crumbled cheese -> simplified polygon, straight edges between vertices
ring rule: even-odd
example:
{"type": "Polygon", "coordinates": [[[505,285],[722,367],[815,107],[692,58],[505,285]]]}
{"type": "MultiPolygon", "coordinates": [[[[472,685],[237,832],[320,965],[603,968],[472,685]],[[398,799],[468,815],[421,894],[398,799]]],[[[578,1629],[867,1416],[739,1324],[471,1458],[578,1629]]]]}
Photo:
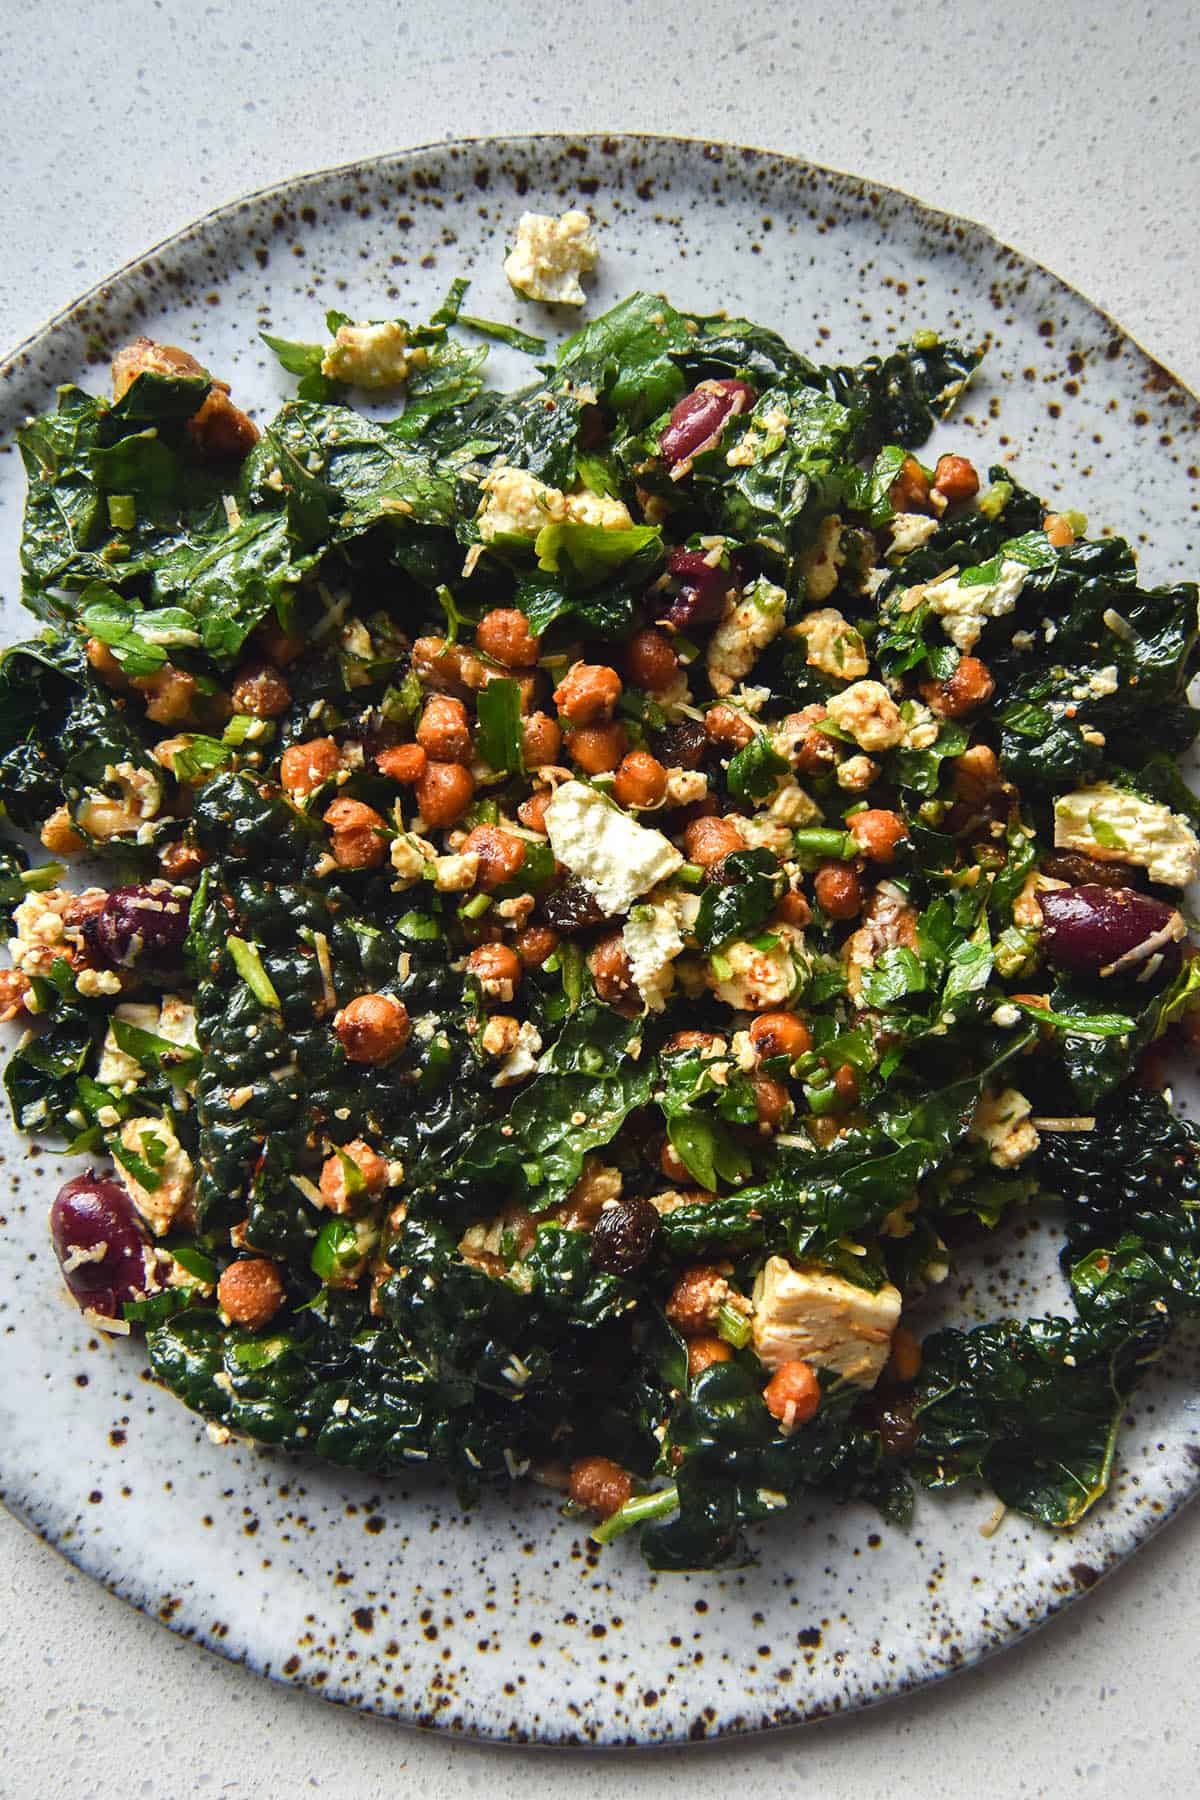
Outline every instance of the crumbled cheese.
{"type": "Polygon", "coordinates": [[[1099,783],[1055,799],[1055,848],[1079,851],[1101,861],[1119,861],[1145,867],[1152,880],[1183,888],[1200,874],[1200,840],[1186,820],[1161,803],[1145,801],[1108,783],[1099,783]]]}
{"type": "Polygon", "coordinates": [[[729,970],[728,974],[711,973],[710,984],[717,998],[736,1010],[757,1012],[783,1003],[794,993],[800,981],[789,943],[779,933],[768,949],[759,949],[747,942],[737,941],[721,950],[721,965],[729,970]]]}
{"type": "Polygon", "coordinates": [[[526,212],[519,219],[515,245],[504,261],[504,273],[512,288],[525,297],[546,303],[580,306],[587,300],[579,277],[594,270],[599,255],[591,220],[583,211],[569,210],[558,218],[526,212]]]}
{"type": "Polygon", "coordinates": [[[684,949],[684,939],[680,930],[680,907],[676,896],[668,892],[649,895],[647,903],[635,907],[623,929],[622,942],[631,967],[633,979],[647,1011],[662,1011],[674,984],[674,961],[684,949]]]}
{"type": "Polygon", "coordinates": [[[639,824],[608,802],[598,791],[572,779],[559,786],[545,813],[545,827],[555,857],[588,888],[606,915],[626,914],[635,901],[675,871],[682,864],[683,856],[662,833],[639,824]]]}
{"type": "Polygon", "coordinates": [[[542,1045],[541,1035],[530,1021],[522,1021],[517,1032],[515,1042],[493,1077],[492,1085],[497,1088],[510,1085],[525,1078],[534,1072],[542,1045]]]}
{"type": "Polygon", "coordinates": [[[115,971],[85,968],[79,971],[76,977],[76,988],[80,995],[86,998],[96,998],[115,994],[121,991],[121,979],[115,971]]]}
{"type": "Polygon", "coordinates": [[[390,842],[390,859],[392,868],[397,878],[394,887],[402,891],[416,884],[422,878],[427,863],[436,860],[436,853],[432,845],[412,832],[403,832],[390,842]]]}
{"type": "Polygon", "coordinates": [[[157,1235],[164,1235],[176,1215],[191,1200],[194,1180],[192,1163],[171,1127],[164,1119],[140,1117],[127,1120],[120,1129],[119,1140],[124,1148],[154,1169],[159,1184],[152,1189],[146,1188],[118,1160],[116,1168],[137,1211],[157,1235]],[[155,1139],[162,1150],[161,1161],[154,1165],[148,1153],[148,1142],[155,1139]]]}
{"type": "Polygon", "coordinates": [[[860,748],[868,752],[877,752],[891,749],[903,741],[905,728],[899,709],[882,683],[861,679],[839,693],[832,695],[826,703],[827,716],[836,726],[848,732],[860,748]]]}
{"type": "Polygon", "coordinates": [[[608,529],[629,529],[634,521],[622,501],[585,490],[568,494],[543,482],[525,470],[502,466],[491,471],[480,484],[485,497],[477,519],[482,542],[491,543],[497,535],[536,536],[545,524],[572,523],[608,529]]]}
{"type": "Polygon", "coordinates": [[[825,599],[836,589],[845,560],[845,553],[842,547],[842,521],[838,515],[830,515],[821,522],[815,542],[799,558],[799,571],[805,581],[805,592],[808,599],[815,602],[825,599]]]}
{"type": "Polygon", "coordinates": [[[1011,613],[1030,573],[1027,565],[1005,558],[995,581],[961,585],[956,571],[947,572],[934,581],[907,589],[899,603],[902,611],[910,611],[924,601],[941,620],[943,631],[963,654],[972,651],[988,621],[1011,613]]]}
{"type": "Polygon", "coordinates": [[[831,1371],[863,1387],[874,1387],[887,1361],[902,1302],[901,1293],[888,1282],[872,1293],[816,1265],[794,1266],[778,1255],[769,1257],[754,1287],[753,1349],[767,1368],[775,1371],[788,1361],[801,1360],[831,1371]]]}
{"type": "Polygon", "coordinates": [[[833,679],[850,682],[865,677],[870,669],[862,636],[836,608],[823,608],[806,615],[798,621],[794,631],[806,639],[808,664],[833,679]]]}
{"type": "Polygon", "coordinates": [[[939,521],[935,518],[923,514],[905,513],[895,513],[890,523],[890,536],[889,554],[899,557],[906,555],[924,545],[938,529],[939,521]]]}
{"type": "Polygon", "coordinates": [[[480,857],[475,851],[437,856],[433,863],[435,887],[440,892],[463,892],[473,886],[478,874],[480,857]]]}
{"type": "Polygon", "coordinates": [[[975,1109],[969,1131],[970,1138],[988,1145],[990,1163],[1002,1169],[1015,1168],[1039,1147],[1039,1135],[1031,1120],[1032,1104],[1020,1091],[1013,1088],[1006,1088],[1000,1091],[985,1089],[975,1109]]]}
{"type": "Polygon", "coordinates": [[[1072,697],[1077,700],[1092,698],[1104,698],[1116,692],[1119,685],[1119,673],[1116,665],[1109,665],[1095,672],[1083,683],[1078,684],[1072,688],[1072,697]]]}
{"type": "Polygon", "coordinates": [[[136,1059],[118,1047],[112,1021],[119,1020],[184,1047],[195,1048],[197,1043],[194,1007],[176,994],[163,995],[161,1004],[126,1003],[117,1007],[110,1019],[102,1047],[97,1079],[101,1085],[116,1089],[124,1094],[133,1092],[144,1077],[145,1071],[136,1059]]]}
{"type": "Polygon", "coordinates": [[[786,597],[784,590],[759,577],[729,609],[710,639],[706,654],[706,663],[713,691],[720,697],[728,696],[751,669],[759,654],[784,628],[786,597]]]}
{"type": "Polygon", "coordinates": [[[940,722],[936,719],[931,710],[920,702],[911,700],[906,702],[903,711],[905,722],[902,742],[905,749],[924,750],[932,747],[940,735],[940,722]]]}
{"type": "Polygon", "coordinates": [[[836,779],[839,786],[845,791],[856,794],[866,791],[881,774],[880,765],[865,755],[859,754],[848,758],[839,764],[836,771],[836,779]]]}
{"type": "Polygon", "coordinates": [[[695,803],[705,798],[708,790],[708,775],[703,771],[673,767],[667,769],[667,780],[665,796],[665,804],[669,806],[681,806],[695,803]]]}
{"type": "Polygon", "coordinates": [[[370,324],[340,326],[322,361],[321,371],[327,378],[365,389],[381,389],[399,386],[406,381],[413,367],[422,367],[428,360],[427,350],[410,348],[407,327],[401,320],[370,324]]]}

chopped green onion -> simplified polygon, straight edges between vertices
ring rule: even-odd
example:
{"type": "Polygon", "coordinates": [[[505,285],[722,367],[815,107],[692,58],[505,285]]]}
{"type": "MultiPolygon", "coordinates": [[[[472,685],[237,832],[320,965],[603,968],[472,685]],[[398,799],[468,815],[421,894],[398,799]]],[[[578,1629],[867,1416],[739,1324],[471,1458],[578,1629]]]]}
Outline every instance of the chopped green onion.
{"type": "Polygon", "coordinates": [[[647,1521],[663,1517],[678,1509],[678,1489],[673,1485],[632,1498],[590,1533],[593,1542],[607,1543],[630,1529],[647,1521]]]}
{"type": "Polygon", "coordinates": [[[699,885],[703,881],[705,873],[703,866],[692,862],[684,862],[676,872],[677,879],[684,885],[690,887],[699,885]]]}
{"type": "Polygon", "coordinates": [[[483,894],[477,894],[461,905],[458,910],[460,917],[468,919],[478,919],[491,907],[492,901],[490,896],[483,894]]]}
{"type": "Polygon", "coordinates": [[[794,830],[793,835],[793,854],[798,855],[811,855],[823,858],[849,860],[861,853],[858,844],[850,833],[828,828],[812,827],[794,830]]]}
{"type": "Polygon", "coordinates": [[[718,1310],[716,1326],[718,1335],[735,1349],[743,1349],[751,1341],[752,1329],[749,1319],[727,1302],[723,1302],[718,1310]]]}
{"type": "Polygon", "coordinates": [[[258,947],[237,936],[230,936],[227,940],[227,947],[238,973],[254,995],[264,1007],[281,1010],[281,1002],[263,964],[258,947]]]}

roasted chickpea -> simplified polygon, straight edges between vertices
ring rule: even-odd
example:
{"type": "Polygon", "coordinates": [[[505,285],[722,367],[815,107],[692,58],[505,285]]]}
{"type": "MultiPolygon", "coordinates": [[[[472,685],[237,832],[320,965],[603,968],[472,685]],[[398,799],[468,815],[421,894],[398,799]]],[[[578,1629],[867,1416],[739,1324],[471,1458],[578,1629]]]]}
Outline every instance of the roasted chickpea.
{"type": "Polygon", "coordinates": [[[416,743],[407,743],[393,746],[380,752],[375,758],[375,766],[383,775],[403,785],[413,785],[420,781],[428,765],[428,756],[424,747],[416,743]]]}
{"type": "Polygon", "coordinates": [[[775,918],[781,921],[801,928],[811,922],[812,915],[811,908],[803,894],[797,889],[789,888],[783,894],[775,910],[775,918]]]}
{"type": "Polygon", "coordinates": [[[147,697],[146,716],[152,722],[167,725],[178,723],[188,718],[195,702],[197,686],[194,676],[169,664],[152,675],[135,679],[133,685],[147,697]]]}
{"type": "Polygon", "coordinates": [[[750,743],[755,734],[754,728],[746,718],[731,707],[721,704],[709,708],[705,716],[705,727],[708,738],[712,744],[735,751],[750,743]]]}
{"type": "Polygon", "coordinates": [[[236,712],[260,718],[276,718],[287,710],[291,698],[288,684],[280,672],[265,662],[253,662],[243,665],[235,674],[231,689],[231,698],[236,712]]]}
{"type": "Polygon", "coordinates": [[[1075,542],[1075,532],[1070,520],[1065,514],[1051,513],[1046,515],[1043,521],[1043,528],[1049,542],[1056,548],[1068,548],[1075,542]]]}
{"type": "Polygon", "coordinates": [[[427,825],[434,828],[446,828],[458,822],[471,804],[476,789],[471,771],[461,764],[431,761],[415,786],[415,796],[420,815],[427,825]]]}
{"type": "Polygon", "coordinates": [[[834,1071],[834,1086],[840,1103],[847,1110],[857,1105],[859,1097],[859,1085],[856,1070],[849,1064],[843,1063],[834,1071]]]}
{"type": "Polygon", "coordinates": [[[933,486],[950,504],[958,504],[968,500],[978,493],[980,485],[978,473],[972,464],[963,457],[947,454],[939,457],[935,469],[933,486]]]}
{"type": "Polygon", "coordinates": [[[729,1283],[717,1268],[710,1265],[698,1265],[684,1272],[676,1282],[665,1308],[666,1316],[686,1338],[710,1334],[720,1307],[729,1296],[729,1283]]]}
{"type": "Polygon", "coordinates": [[[515,940],[515,949],[524,968],[541,967],[556,950],[560,941],[558,932],[547,926],[530,926],[519,932],[515,940]]]}
{"type": "Polygon", "coordinates": [[[713,1334],[690,1339],[686,1345],[688,1377],[694,1380],[713,1364],[727,1362],[732,1359],[732,1349],[725,1341],[713,1334]]]}
{"type": "Polygon", "coordinates": [[[954,761],[954,792],[959,799],[972,804],[979,804],[991,795],[1000,783],[1000,765],[995,751],[985,744],[972,745],[954,761]]]}
{"type": "Polygon", "coordinates": [[[714,1051],[725,1042],[714,1032],[696,1029],[684,1029],[670,1035],[663,1045],[664,1052],[673,1052],[697,1050],[704,1051],[714,1051]]]}
{"type": "Polygon", "coordinates": [[[835,740],[817,728],[827,714],[826,707],[818,702],[784,718],[779,733],[793,743],[790,759],[799,774],[816,775],[831,769],[837,760],[837,745],[835,740]]]}
{"type": "Polygon", "coordinates": [[[374,809],[348,797],[342,796],[332,802],[323,815],[323,820],[332,832],[331,852],[339,867],[354,869],[377,867],[385,860],[388,844],[388,827],[381,815],[374,809]]]}
{"type": "Polygon", "coordinates": [[[554,692],[554,702],[560,714],[574,726],[589,726],[610,720],[622,692],[622,682],[616,670],[606,665],[596,665],[579,662],[572,667],[554,692]]]}
{"type": "Polygon", "coordinates": [[[852,815],[847,824],[847,829],[866,856],[875,861],[886,863],[894,861],[897,848],[907,835],[907,825],[898,813],[880,809],[868,809],[852,815]]]}
{"type": "Polygon", "coordinates": [[[651,627],[640,630],[633,634],[627,646],[625,659],[628,676],[633,684],[651,692],[659,692],[670,686],[679,669],[679,659],[669,637],[665,632],[651,627]]]}
{"type": "Polygon", "coordinates": [[[821,1391],[816,1373],[807,1362],[798,1359],[783,1363],[763,1390],[763,1398],[769,1412],[780,1424],[783,1434],[787,1435],[814,1417],[820,1406],[821,1391]]]}
{"type": "Polygon", "coordinates": [[[431,636],[415,639],[412,650],[412,668],[424,686],[464,697],[477,690],[486,680],[486,666],[462,645],[448,643],[444,638],[431,636]]]}
{"type": "Polygon", "coordinates": [[[429,758],[444,763],[469,764],[473,755],[469,719],[465,706],[460,700],[441,694],[431,696],[426,703],[416,731],[416,739],[429,758]]]}
{"type": "Polygon", "coordinates": [[[553,795],[550,790],[543,790],[533,794],[518,805],[517,814],[519,821],[529,829],[544,834],[546,830],[545,816],[553,795]]]}
{"type": "Polygon", "coordinates": [[[593,1456],[578,1460],[571,1467],[568,1485],[569,1497],[578,1505],[606,1519],[625,1505],[632,1495],[632,1479],[620,1465],[605,1457],[593,1456]]]}
{"type": "Polygon", "coordinates": [[[921,693],[933,711],[943,717],[954,719],[961,718],[986,703],[994,693],[995,683],[986,665],[978,657],[962,656],[952,674],[944,680],[921,683],[921,693]]]}
{"type": "Polygon", "coordinates": [[[631,964],[623,946],[621,932],[614,932],[595,945],[587,958],[599,998],[610,1004],[619,1005],[630,1001],[636,992],[631,964]]]}
{"type": "Polygon", "coordinates": [[[403,1050],[411,1035],[411,1024],[407,1008],[393,995],[370,993],[355,998],[334,1017],[334,1030],[349,1060],[356,1063],[375,1065],[387,1062],[403,1050]]]}
{"type": "Polygon", "coordinates": [[[843,862],[826,862],[819,867],[814,878],[814,894],[818,903],[830,919],[841,921],[855,917],[861,910],[864,898],[859,877],[853,866],[843,862]]]}
{"type": "Polygon", "coordinates": [[[930,483],[914,456],[908,455],[905,459],[889,490],[889,498],[893,507],[900,512],[926,512],[930,510],[930,483]]]}
{"type": "Polygon", "coordinates": [[[511,1001],[522,974],[522,962],[515,950],[501,943],[492,942],[478,945],[469,955],[467,961],[468,971],[479,980],[482,991],[487,998],[505,1002],[511,1001]]]}
{"type": "Polygon", "coordinates": [[[300,744],[292,744],[284,751],[280,764],[280,783],[287,793],[296,798],[304,798],[333,777],[341,765],[341,752],[332,737],[322,737],[300,744]]]}
{"type": "Polygon", "coordinates": [[[253,640],[270,662],[280,666],[286,666],[297,659],[307,646],[307,639],[302,635],[285,632],[274,618],[269,617],[260,622],[253,635],[253,640]]]}
{"type": "Polygon", "coordinates": [[[221,1275],[217,1290],[218,1306],[231,1321],[253,1330],[265,1325],[280,1307],[284,1298],[283,1283],[277,1266],[267,1259],[247,1258],[232,1263],[221,1275]]]}
{"type": "Polygon", "coordinates": [[[771,1077],[757,1073],[752,1076],[752,1081],[757,1119],[760,1126],[772,1130],[778,1127],[793,1109],[791,1098],[785,1085],[771,1077]]]}
{"type": "Polygon", "coordinates": [[[107,686],[117,691],[126,691],[130,685],[129,679],[111,650],[102,640],[93,637],[87,639],[85,649],[86,661],[107,686]]]}
{"type": "Polygon", "coordinates": [[[491,892],[515,879],[525,859],[525,841],[514,834],[492,825],[480,825],[471,830],[461,847],[465,854],[476,854],[479,858],[478,887],[485,892],[491,892]]]}
{"type": "Polygon", "coordinates": [[[194,878],[207,863],[207,855],[199,847],[180,840],[165,846],[160,855],[160,869],[164,877],[173,882],[187,882],[194,878]]]}
{"type": "Polygon", "coordinates": [[[812,1048],[812,1035],[806,1024],[793,1013],[782,1011],[760,1013],[752,1022],[749,1029],[750,1042],[761,1061],[782,1055],[792,1061],[805,1054],[812,1048]]]}
{"type": "Polygon", "coordinates": [[[476,646],[486,656],[508,668],[531,668],[537,663],[540,648],[538,638],[531,633],[526,616],[517,608],[499,608],[490,611],[481,618],[476,631],[476,646]]]}
{"type": "Polygon", "coordinates": [[[905,1383],[914,1381],[920,1369],[922,1361],[922,1347],[911,1331],[902,1325],[896,1327],[892,1339],[888,1370],[895,1380],[905,1383]]]}
{"type": "Polygon", "coordinates": [[[684,838],[685,852],[689,860],[710,869],[727,855],[746,847],[741,831],[731,819],[715,817],[700,817],[692,820],[685,829],[684,838]]]}
{"type": "Polygon", "coordinates": [[[523,759],[527,768],[533,771],[556,763],[561,755],[562,731],[557,722],[544,712],[536,710],[523,721],[522,732],[523,759]]]}
{"type": "Polygon", "coordinates": [[[647,751],[635,750],[625,756],[617,769],[613,789],[614,797],[622,807],[646,809],[660,805],[665,798],[667,785],[667,771],[659,761],[647,751]]]}
{"type": "Polygon", "coordinates": [[[369,1196],[377,1196],[387,1184],[388,1164],[366,1141],[356,1139],[341,1147],[328,1157],[323,1165],[319,1182],[319,1190],[326,1206],[335,1213],[344,1214],[352,1211],[353,1199],[343,1158],[347,1159],[357,1168],[362,1179],[363,1191],[369,1196]]]}
{"type": "Polygon", "coordinates": [[[0,973],[0,1022],[8,1022],[18,1017],[24,1009],[25,998],[31,991],[31,983],[24,973],[16,969],[2,969],[0,973]]]}
{"type": "Polygon", "coordinates": [[[55,855],[68,856],[81,851],[85,846],[85,838],[76,830],[66,804],[55,809],[43,823],[39,832],[40,841],[44,847],[55,855]]]}
{"type": "Polygon", "coordinates": [[[594,775],[615,770],[625,753],[628,741],[626,730],[620,722],[615,721],[607,724],[588,726],[572,731],[567,741],[568,753],[577,766],[586,773],[594,775]]]}

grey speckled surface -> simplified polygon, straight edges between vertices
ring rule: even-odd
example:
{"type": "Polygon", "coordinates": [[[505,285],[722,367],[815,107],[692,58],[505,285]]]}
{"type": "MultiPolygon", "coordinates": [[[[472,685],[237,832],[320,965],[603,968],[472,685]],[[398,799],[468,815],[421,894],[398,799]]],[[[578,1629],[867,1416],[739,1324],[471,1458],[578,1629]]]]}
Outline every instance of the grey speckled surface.
{"type": "MultiPolygon", "coordinates": [[[[0,131],[8,177],[0,201],[0,339],[9,345],[98,276],[190,217],[250,186],[377,149],[469,131],[618,127],[692,131],[806,152],[983,219],[1089,293],[1186,380],[1200,381],[1200,343],[1194,318],[1196,153],[1190,143],[1200,31],[1184,6],[1125,8],[929,6],[898,27],[890,7],[809,8],[800,22],[753,3],[730,15],[637,4],[570,20],[525,14],[485,65],[481,57],[495,9],[453,5],[431,29],[364,0],[352,14],[328,6],[182,9],[169,5],[92,6],[88,18],[53,3],[39,12],[37,46],[4,42],[7,68],[22,71],[0,131]]],[[[319,1792],[368,1799],[419,1780],[436,1793],[580,1786],[596,1779],[582,1757],[535,1757],[420,1740],[267,1687],[173,1639],[78,1577],[6,1519],[0,1532],[0,1702],[12,1720],[0,1791],[11,1795],[319,1792]]],[[[692,1769],[687,1751],[622,1766],[621,1779],[661,1789],[697,1780],[790,1779],[832,1795],[894,1792],[898,1757],[910,1793],[1113,1794],[1133,1776],[1163,1784],[1194,1766],[1195,1730],[1185,1724],[1200,1592],[1189,1558],[1200,1524],[1193,1513],[1039,1640],[938,1692],[847,1724],[707,1753],[720,1767],[692,1769]]]]}

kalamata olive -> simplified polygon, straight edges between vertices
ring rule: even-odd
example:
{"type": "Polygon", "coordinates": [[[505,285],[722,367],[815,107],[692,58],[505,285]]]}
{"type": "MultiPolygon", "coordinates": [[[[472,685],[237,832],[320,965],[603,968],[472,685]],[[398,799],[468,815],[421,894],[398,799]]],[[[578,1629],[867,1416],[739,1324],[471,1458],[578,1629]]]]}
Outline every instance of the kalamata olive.
{"type": "Polygon", "coordinates": [[[668,623],[686,634],[690,630],[717,620],[723,612],[726,592],[735,584],[732,572],[717,565],[711,566],[703,552],[676,548],[671,554],[668,563],[668,573],[681,579],[681,584],[664,615],[668,623]]]}
{"type": "Polygon", "coordinates": [[[1176,970],[1180,960],[1179,942],[1187,933],[1180,913],[1165,903],[1127,887],[1110,888],[1090,883],[1079,886],[1043,892],[1037,895],[1044,923],[1041,945],[1049,961],[1075,974],[1095,976],[1120,976],[1150,982],[1176,970]]]}
{"type": "Polygon", "coordinates": [[[591,1254],[593,1265],[607,1273],[627,1276],[640,1267],[650,1254],[659,1230],[659,1215],[648,1199],[633,1196],[604,1208],[592,1231],[591,1254]]]}
{"type": "Polygon", "coordinates": [[[540,910],[546,922],[561,932],[568,934],[589,929],[605,922],[607,916],[587,887],[578,879],[569,879],[545,897],[540,910]]]}
{"type": "Polygon", "coordinates": [[[119,1317],[122,1303],[146,1292],[147,1280],[144,1252],[148,1241],[127,1194],[116,1180],[91,1170],[68,1181],[60,1190],[50,1210],[50,1234],[67,1288],[82,1309],[90,1309],[106,1317],[119,1317]]]}
{"type": "Polygon", "coordinates": [[[113,968],[136,968],[149,972],[169,972],[179,967],[187,928],[191,895],[187,889],[156,879],[148,884],[128,886],[111,891],[102,908],[85,922],[84,931],[87,943],[99,960],[113,968]]]}
{"type": "Polygon", "coordinates": [[[708,746],[707,733],[703,724],[697,721],[685,719],[666,727],[653,738],[655,754],[665,767],[695,770],[701,764],[708,746]]]}
{"type": "Polygon", "coordinates": [[[751,409],[756,398],[755,391],[745,382],[727,378],[703,383],[677,403],[660,438],[660,450],[664,458],[673,466],[697,454],[715,439],[729,416],[751,409]]]}

